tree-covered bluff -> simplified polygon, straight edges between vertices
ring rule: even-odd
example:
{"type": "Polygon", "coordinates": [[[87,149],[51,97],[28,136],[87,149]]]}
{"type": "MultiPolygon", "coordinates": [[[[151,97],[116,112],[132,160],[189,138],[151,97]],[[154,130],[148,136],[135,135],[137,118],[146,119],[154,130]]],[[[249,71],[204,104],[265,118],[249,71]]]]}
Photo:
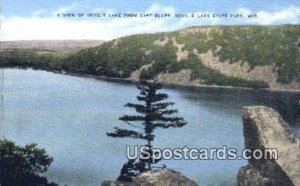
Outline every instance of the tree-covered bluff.
{"type": "Polygon", "coordinates": [[[1,66],[29,66],[49,70],[63,70],[67,72],[87,74],[118,78],[128,78],[133,80],[146,79],[158,79],[161,83],[178,84],[187,84],[181,80],[184,79],[192,85],[216,85],[261,88],[284,88],[299,89],[300,73],[300,25],[282,25],[280,26],[219,26],[193,27],[174,32],[170,32],[150,34],[134,35],[116,39],[102,44],[96,47],[87,48],[68,55],[57,55],[56,53],[46,54],[39,54],[33,50],[11,51],[2,51],[0,59],[1,66]]]}

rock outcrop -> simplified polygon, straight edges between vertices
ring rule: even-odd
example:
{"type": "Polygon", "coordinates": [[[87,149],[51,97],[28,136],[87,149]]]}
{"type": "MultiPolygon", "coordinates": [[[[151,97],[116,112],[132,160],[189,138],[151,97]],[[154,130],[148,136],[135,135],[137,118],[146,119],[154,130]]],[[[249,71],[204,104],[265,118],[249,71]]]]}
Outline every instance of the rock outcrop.
{"type": "MultiPolygon", "coordinates": [[[[235,77],[243,79],[250,81],[263,81],[268,83],[271,89],[276,89],[285,90],[291,89],[296,90],[300,90],[300,83],[293,81],[288,84],[283,84],[277,81],[278,75],[274,69],[276,69],[275,64],[270,65],[256,66],[252,68],[248,63],[243,63],[239,61],[233,63],[228,60],[224,62],[220,60],[219,56],[215,56],[212,51],[208,51],[207,53],[203,53],[199,54],[197,50],[198,49],[194,49],[194,54],[198,56],[199,59],[201,59],[201,63],[208,68],[216,70],[222,74],[231,77],[235,77]]],[[[220,48],[216,49],[220,51],[220,48]]]]}
{"type": "Polygon", "coordinates": [[[150,171],[142,173],[135,178],[132,182],[109,181],[104,181],[101,186],[152,186],[175,186],[173,185],[180,186],[198,186],[195,182],[190,180],[184,176],[180,173],[176,171],[168,169],[159,169],[161,170],[154,171],[150,171]]]}
{"type": "Polygon", "coordinates": [[[253,107],[245,107],[243,111],[244,134],[245,140],[245,148],[250,149],[277,149],[278,154],[277,159],[255,159],[253,158],[249,159],[249,165],[240,169],[238,176],[237,185],[242,186],[283,186],[281,185],[290,186],[300,186],[300,141],[293,135],[289,126],[282,118],[279,113],[270,108],[262,106],[255,106],[253,107]]]}

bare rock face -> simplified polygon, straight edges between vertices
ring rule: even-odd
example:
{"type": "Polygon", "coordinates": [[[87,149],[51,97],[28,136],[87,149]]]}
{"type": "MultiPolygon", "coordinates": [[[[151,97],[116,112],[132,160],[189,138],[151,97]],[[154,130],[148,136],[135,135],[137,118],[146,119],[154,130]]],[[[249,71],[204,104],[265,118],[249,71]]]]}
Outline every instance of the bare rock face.
{"type": "Polygon", "coordinates": [[[260,172],[252,166],[250,165],[246,165],[248,166],[243,167],[239,170],[238,179],[238,185],[241,186],[270,186],[275,185],[275,181],[270,178],[269,178],[262,176],[260,172]]]}
{"type": "Polygon", "coordinates": [[[288,125],[277,112],[270,108],[262,106],[255,106],[253,107],[245,107],[243,111],[244,134],[245,140],[245,147],[248,149],[277,149],[278,153],[278,157],[274,160],[268,159],[262,159],[258,160],[253,158],[249,159],[249,165],[240,169],[238,176],[237,185],[242,186],[282,186],[280,185],[289,186],[300,186],[300,142],[292,133],[288,125]]]}
{"type": "Polygon", "coordinates": [[[180,173],[179,172],[168,169],[162,169],[155,171],[151,171],[145,172],[139,175],[131,182],[110,181],[103,181],[102,186],[153,186],[197,186],[197,184],[184,176],[180,173]]]}

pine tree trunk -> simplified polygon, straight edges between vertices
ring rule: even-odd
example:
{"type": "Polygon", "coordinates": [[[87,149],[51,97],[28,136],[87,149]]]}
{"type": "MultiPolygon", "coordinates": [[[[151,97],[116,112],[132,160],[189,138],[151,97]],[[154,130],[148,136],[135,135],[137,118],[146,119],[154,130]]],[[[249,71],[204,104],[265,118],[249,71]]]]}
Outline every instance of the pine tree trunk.
{"type": "Polygon", "coordinates": [[[148,161],[148,170],[151,171],[151,165],[152,157],[152,153],[151,140],[148,139],[147,142],[148,140],[148,144],[150,155],[150,161],[148,161]]]}
{"type": "MultiPolygon", "coordinates": [[[[151,122],[149,121],[150,120],[148,119],[152,117],[149,117],[149,113],[147,113],[146,120],[146,125],[145,130],[147,131],[145,131],[147,135],[148,149],[149,147],[150,156],[150,160],[147,162],[148,166],[148,170],[151,171],[152,157],[153,154],[152,153],[151,139],[151,135],[150,128],[151,122]]],[[[146,103],[147,110],[151,110],[151,101],[147,100],[146,103]]]]}

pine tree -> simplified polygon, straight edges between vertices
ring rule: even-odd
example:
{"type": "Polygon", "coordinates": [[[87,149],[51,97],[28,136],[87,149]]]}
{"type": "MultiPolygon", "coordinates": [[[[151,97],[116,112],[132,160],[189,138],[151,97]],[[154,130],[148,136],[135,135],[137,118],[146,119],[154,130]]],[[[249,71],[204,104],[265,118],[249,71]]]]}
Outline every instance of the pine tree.
{"type": "Polygon", "coordinates": [[[187,123],[182,117],[172,116],[178,112],[176,109],[168,109],[168,107],[174,105],[174,102],[163,101],[169,98],[167,94],[158,92],[162,87],[162,85],[156,82],[143,81],[136,87],[140,90],[140,94],[136,99],[143,104],[127,103],[124,107],[134,108],[138,115],[124,115],[118,119],[125,123],[136,128],[139,128],[143,130],[135,130],[123,129],[115,127],[115,131],[112,133],[107,133],[108,136],[121,138],[124,137],[129,137],[133,138],[142,139],[146,141],[145,147],[147,147],[147,150],[150,155],[150,159],[141,159],[136,163],[130,160],[123,166],[119,180],[132,180],[132,177],[136,176],[136,172],[142,172],[147,170],[151,170],[153,163],[157,163],[159,161],[154,162],[152,156],[153,156],[152,151],[152,142],[154,139],[155,135],[153,134],[155,129],[159,128],[182,127],[187,123]],[[136,124],[132,124],[132,122],[138,122],[143,126],[136,126],[136,124]]]}

